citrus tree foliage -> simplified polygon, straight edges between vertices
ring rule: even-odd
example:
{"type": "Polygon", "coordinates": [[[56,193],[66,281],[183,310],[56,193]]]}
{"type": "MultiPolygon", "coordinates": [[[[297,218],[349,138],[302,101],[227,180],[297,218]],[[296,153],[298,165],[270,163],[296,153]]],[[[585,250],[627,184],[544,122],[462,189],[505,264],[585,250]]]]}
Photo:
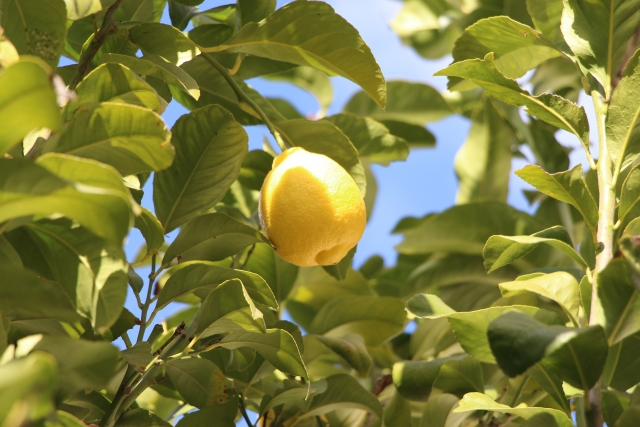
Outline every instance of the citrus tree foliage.
{"type": "Polygon", "coordinates": [[[452,64],[435,74],[449,80],[444,94],[425,84],[385,80],[372,54],[355,29],[323,1],[294,1],[276,10],[275,0],[245,0],[208,10],[198,9],[199,0],[4,0],[0,6],[0,425],[232,427],[237,422],[262,426],[436,427],[481,426],[640,426],[640,364],[640,249],[640,188],[638,122],[640,107],[640,1],[563,0],[481,1],[405,0],[391,27],[425,59],[451,54],[452,64]],[[354,178],[371,214],[377,186],[369,165],[403,161],[412,150],[433,146],[435,139],[424,125],[454,114],[468,118],[472,128],[453,165],[460,181],[455,206],[442,212],[401,219],[393,232],[403,235],[395,266],[386,267],[377,255],[352,269],[353,251],[334,267],[299,268],[280,259],[258,227],[257,204],[261,185],[278,151],[295,146],[331,157],[354,178]],[[309,91],[319,102],[318,120],[309,120],[284,100],[266,98],[245,82],[256,77],[291,83],[309,91]],[[512,159],[518,155],[532,163],[515,173],[535,189],[526,192],[533,215],[506,205],[512,159]],[[342,76],[362,87],[340,114],[324,117],[333,97],[328,76],[342,76]],[[265,124],[280,147],[249,151],[245,126],[265,124]],[[585,164],[569,168],[569,149],[556,141],[557,130],[568,132],[584,150],[585,164]],[[147,242],[132,263],[124,257],[123,241],[135,227],[147,242]],[[169,102],[179,102],[189,110],[170,130],[161,117],[169,102]],[[582,91],[595,106],[595,123],[576,102],[582,91]],[[140,206],[143,186],[151,179],[153,211],[140,206]],[[128,291],[139,304],[135,313],[123,308],[128,291]],[[165,307],[175,307],[167,320],[157,313],[165,307]],[[166,8],[172,25],[159,22],[166,8]],[[74,63],[59,68],[61,55],[74,63]]]}

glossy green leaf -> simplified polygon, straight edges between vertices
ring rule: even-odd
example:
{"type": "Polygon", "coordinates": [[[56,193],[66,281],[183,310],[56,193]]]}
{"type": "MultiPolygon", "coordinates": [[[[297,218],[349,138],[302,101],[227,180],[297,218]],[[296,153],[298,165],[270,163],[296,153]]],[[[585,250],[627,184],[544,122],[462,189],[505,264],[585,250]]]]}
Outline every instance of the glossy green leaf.
{"type": "Polygon", "coordinates": [[[545,35],[554,42],[564,42],[560,28],[560,24],[562,15],[563,4],[563,0],[527,0],[526,3],[528,12],[537,30],[545,35]]]}
{"type": "Polygon", "coordinates": [[[180,257],[181,262],[196,260],[211,261],[218,261],[235,254],[247,246],[258,243],[268,243],[267,239],[257,230],[222,213],[216,212],[199,216],[190,221],[182,227],[181,231],[166,251],[162,262],[162,266],[168,266],[176,257],[180,257]]]}
{"type": "Polygon", "coordinates": [[[165,365],[166,372],[177,390],[187,403],[200,408],[221,404],[227,402],[229,398],[227,393],[224,375],[222,372],[215,364],[208,360],[200,358],[190,358],[188,359],[178,359],[169,361],[165,365]]]}
{"type": "Polygon", "coordinates": [[[386,101],[386,85],[380,69],[369,49],[355,29],[326,3],[300,2],[293,2],[282,7],[272,14],[259,24],[255,23],[247,24],[233,37],[216,49],[249,54],[301,65],[308,65],[332,75],[340,75],[353,81],[364,89],[383,108],[386,101]]]}
{"type": "Polygon", "coordinates": [[[52,67],[56,67],[61,54],[64,50],[64,41],[66,34],[67,13],[64,0],[15,0],[3,2],[0,15],[0,25],[3,29],[6,36],[12,43],[21,55],[35,55],[43,59],[52,67]]]}
{"type": "Polygon", "coordinates": [[[547,37],[528,26],[518,22],[506,16],[496,16],[480,20],[467,28],[456,42],[452,52],[454,63],[470,59],[482,59],[487,54],[493,51],[495,58],[495,66],[506,78],[521,78],[525,73],[547,60],[561,55],[560,51],[547,37]]]}
{"type": "Polygon", "coordinates": [[[439,371],[433,383],[433,387],[447,393],[453,394],[461,398],[467,393],[475,391],[480,392],[484,392],[484,382],[482,368],[478,361],[472,357],[468,356],[460,359],[451,359],[444,362],[439,371]]]}
{"type": "Polygon", "coordinates": [[[263,416],[271,409],[280,406],[282,411],[286,410],[287,406],[301,406],[308,402],[304,402],[307,396],[307,387],[304,386],[294,381],[288,380],[284,380],[282,389],[277,389],[273,396],[265,395],[260,404],[259,416],[263,416]]]}
{"type": "Polygon", "coordinates": [[[181,117],[172,128],[173,136],[172,140],[176,147],[176,156],[171,167],[154,175],[154,204],[157,216],[163,225],[165,233],[175,229],[196,216],[215,206],[220,201],[231,184],[238,176],[242,159],[247,152],[247,135],[243,128],[235,121],[230,113],[220,106],[208,106],[181,117]]]}
{"type": "Polygon", "coordinates": [[[555,373],[548,369],[548,367],[541,363],[538,363],[527,370],[526,374],[533,378],[561,407],[565,413],[570,414],[571,410],[568,400],[563,389],[563,381],[555,373]]]}
{"type": "Polygon", "coordinates": [[[481,393],[469,393],[459,402],[459,406],[452,411],[455,413],[481,410],[509,414],[524,418],[526,420],[542,413],[547,413],[552,416],[558,427],[572,427],[573,423],[569,417],[561,411],[549,408],[520,406],[513,408],[503,404],[497,403],[488,396],[481,393]]]}
{"type": "Polygon", "coordinates": [[[44,353],[36,353],[26,357],[15,360],[0,366],[0,422],[5,423],[14,405],[24,405],[20,410],[30,419],[37,419],[45,416],[55,409],[53,399],[56,386],[58,369],[54,358],[44,353]]]}
{"type": "Polygon", "coordinates": [[[113,427],[168,427],[172,425],[157,415],[144,409],[137,409],[129,410],[122,414],[113,427]]]}
{"type": "Polygon", "coordinates": [[[383,415],[383,409],[378,399],[362,387],[355,378],[345,374],[339,374],[326,377],[327,387],[326,391],[314,397],[308,411],[300,416],[303,418],[317,416],[341,408],[362,409],[374,414],[381,418],[383,415]]]}
{"type": "Polygon", "coordinates": [[[427,129],[420,125],[394,120],[383,119],[385,120],[378,120],[388,129],[391,134],[403,139],[404,139],[410,148],[418,148],[431,147],[435,146],[436,142],[435,136],[427,129]]]}
{"type": "Polygon", "coordinates": [[[404,305],[401,300],[390,297],[342,296],[333,299],[323,306],[314,318],[309,328],[309,332],[339,338],[351,333],[361,335],[368,345],[375,346],[380,344],[401,331],[404,327],[405,317],[404,305]]]}
{"type": "Polygon", "coordinates": [[[584,109],[559,96],[551,94],[544,94],[536,97],[521,88],[516,81],[506,78],[495,66],[493,53],[489,53],[482,59],[471,59],[455,63],[446,68],[435,73],[436,76],[449,76],[465,78],[484,89],[492,96],[499,100],[509,104],[526,107],[526,112],[546,122],[576,135],[580,140],[585,150],[589,152],[589,125],[584,109]]]}
{"type": "Polygon", "coordinates": [[[365,92],[357,92],[348,102],[343,111],[360,116],[368,116],[376,120],[391,120],[418,125],[423,125],[428,122],[436,121],[454,113],[437,90],[427,84],[419,83],[412,83],[398,80],[388,82],[387,89],[388,101],[383,111],[365,92]]]}
{"type": "Polygon", "coordinates": [[[200,427],[204,425],[209,425],[219,427],[235,427],[235,423],[234,421],[238,411],[238,402],[236,398],[232,398],[226,403],[208,407],[192,412],[185,414],[176,425],[180,427],[200,427]]]}
{"type": "Polygon", "coordinates": [[[113,4],[116,0],[64,0],[66,5],[67,14],[67,18],[71,20],[78,20],[107,8],[113,4]]]}
{"type": "Polygon", "coordinates": [[[276,0],[240,0],[237,4],[237,13],[239,21],[242,26],[252,22],[258,22],[273,13],[276,7],[276,0]]]}
{"type": "Polygon", "coordinates": [[[388,403],[384,407],[383,419],[385,427],[401,427],[411,425],[411,407],[410,402],[402,397],[399,393],[395,392],[388,403]]]}
{"type": "MultiPolygon", "coordinates": [[[[605,120],[607,139],[607,147],[615,164],[617,169],[621,168],[625,158],[636,155],[640,152],[640,135],[638,131],[638,118],[640,114],[640,101],[637,95],[637,88],[640,81],[640,52],[636,51],[627,64],[625,69],[620,78],[617,88],[613,93],[605,120]]],[[[621,205],[619,217],[623,219],[622,213],[628,212],[628,200],[624,210],[621,205]]],[[[631,177],[632,171],[627,179],[638,180],[631,177]]],[[[635,194],[631,193],[632,199],[635,194]]]]}
{"type": "Polygon", "coordinates": [[[218,285],[228,280],[239,279],[243,284],[249,295],[254,301],[276,309],[278,305],[274,296],[266,282],[259,275],[246,271],[220,267],[212,263],[202,262],[196,263],[194,262],[179,266],[176,271],[172,272],[169,278],[159,293],[157,307],[162,308],[172,301],[186,294],[193,292],[203,299],[218,285]]]}
{"type": "Polygon", "coordinates": [[[142,51],[145,55],[156,55],[163,58],[173,64],[178,64],[182,56],[190,58],[196,55],[197,52],[195,44],[183,33],[172,26],[159,23],[147,23],[135,26],[129,29],[129,36],[132,42],[139,46],[142,51]]]}
{"type": "Polygon", "coordinates": [[[101,56],[99,63],[106,63],[112,62],[124,65],[143,77],[147,76],[158,78],[188,94],[192,98],[197,100],[201,96],[201,91],[196,81],[187,72],[162,58],[155,55],[146,55],[141,58],[137,58],[125,55],[110,53],[101,56]]]}
{"type": "MultiPolygon", "coordinates": [[[[640,2],[636,0],[627,1],[593,2],[582,0],[566,0],[562,16],[561,27],[565,39],[585,73],[589,72],[604,88],[608,98],[611,94],[612,80],[624,65],[625,53],[636,29],[636,23],[640,15],[640,2]]],[[[631,46],[633,51],[637,46],[631,46]]]]}
{"type": "Polygon", "coordinates": [[[268,329],[266,333],[259,333],[240,331],[232,333],[221,340],[219,345],[226,348],[233,349],[244,347],[249,347],[256,351],[273,366],[283,372],[308,379],[308,374],[297,345],[294,339],[288,332],[281,329],[268,329]]]}
{"type": "Polygon", "coordinates": [[[630,277],[626,262],[621,258],[615,258],[603,270],[598,273],[598,283],[603,285],[598,287],[598,302],[595,313],[598,324],[602,325],[606,333],[609,345],[615,344],[628,336],[640,331],[640,297],[630,277]]]}
{"type": "Polygon", "coordinates": [[[528,165],[523,168],[515,172],[518,176],[544,194],[548,195],[573,206],[582,214],[586,224],[592,231],[594,236],[598,221],[598,209],[595,201],[592,195],[589,191],[584,180],[581,165],[577,165],[569,171],[552,174],[548,174],[538,166],[532,165],[528,165]]]}
{"type": "Polygon", "coordinates": [[[357,149],[345,134],[332,123],[324,120],[314,121],[303,119],[296,119],[276,122],[274,125],[288,145],[301,147],[308,151],[325,155],[340,164],[352,177],[358,186],[364,197],[366,193],[366,179],[363,166],[359,158],[357,149]]]}
{"type": "Polygon", "coordinates": [[[35,61],[23,60],[4,69],[0,69],[0,127],[4,129],[0,136],[0,154],[6,153],[32,130],[39,128],[47,128],[57,132],[61,127],[60,114],[56,99],[56,95],[51,84],[49,73],[46,69],[46,65],[35,61]]]}
{"type": "Polygon", "coordinates": [[[174,147],[170,143],[171,135],[162,118],[153,112],[137,106],[114,103],[102,103],[100,104],[88,104],[79,108],[72,121],[67,124],[59,136],[45,144],[43,153],[56,152],[96,160],[114,167],[124,176],[139,173],[164,170],[172,164],[175,153],[174,147]]]}
{"type": "Polygon", "coordinates": [[[120,359],[120,353],[114,346],[106,342],[78,340],[60,336],[44,336],[33,348],[33,352],[41,351],[49,353],[54,356],[57,361],[59,374],[59,387],[67,391],[76,391],[84,389],[92,389],[101,390],[105,388],[115,373],[120,359]]]}
{"type": "Polygon", "coordinates": [[[396,247],[399,252],[405,254],[414,254],[440,252],[453,252],[465,254],[481,254],[486,241],[493,235],[510,235],[535,232],[542,228],[540,224],[528,215],[502,203],[494,202],[481,202],[456,206],[427,218],[418,226],[403,232],[405,238],[401,244],[396,247]]]}
{"type": "Polygon", "coordinates": [[[512,156],[511,147],[515,140],[515,136],[512,129],[495,108],[490,98],[485,97],[484,101],[479,102],[471,117],[472,123],[467,139],[456,155],[454,165],[459,184],[456,199],[457,204],[486,201],[506,202],[507,198],[512,156]]]}
{"type": "Polygon", "coordinates": [[[70,101],[65,107],[64,112],[65,120],[71,120],[74,114],[83,103],[94,103],[105,102],[121,104],[129,104],[150,109],[160,114],[164,111],[167,104],[149,84],[128,68],[123,65],[115,63],[105,63],[92,70],[80,83],[75,90],[78,99],[70,101]]]}
{"type": "Polygon", "coordinates": [[[598,380],[606,362],[608,347],[603,329],[599,326],[577,329],[566,328],[561,326],[548,326],[526,315],[515,312],[508,312],[491,322],[487,333],[491,349],[500,367],[507,375],[512,377],[525,372],[528,368],[541,361],[547,367],[568,383],[583,390],[591,388],[598,380]]]}
{"type": "Polygon", "coordinates": [[[344,280],[348,272],[352,265],[353,258],[357,250],[357,246],[353,246],[347,253],[337,264],[326,266],[322,266],[323,270],[325,271],[333,277],[338,280],[344,280]]]}
{"type": "Polygon", "coordinates": [[[341,338],[333,338],[321,335],[314,336],[331,350],[340,356],[354,369],[363,377],[367,376],[372,363],[372,359],[367,350],[364,340],[360,335],[354,334],[348,334],[341,338]]]}
{"type": "Polygon", "coordinates": [[[262,150],[253,150],[248,152],[242,161],[240,173],[238,180],[242,185],[250,189],[258,191],[262,188],[263,183],[266,176],[271,170],[274,157],[270,154],[262,150]]]}
{"type": "Polygon", "coordinates": [[[21,268],[23,267],[23,263],[18,252],[14,249],[10,242],[4,236],[0,235],[0,266],[21,268]]]}
{"type": "Polygon", "coordinates": [[[640,361],[637,356],[640,346],[640,333],[636,333],[623,339],[610,347],[609,353],[603,374],[603,379],[610,387],[620,391],[625,391],[637,384],[640,380],[640,361]]]}
{"type": "Polygon", "coordinates": [[[484,264],[488,272],[492,272],[525,256],[537,247],[541,243],[546,244],[562,252],[584,268],[587,268],[587,264],[574,248],[569,235],[563,227],[559,226],[555,226],[528,236],[493,236],[489,238],[483,250],[484,264]]]}
{"type": "Polygon", "coordinates": [[[154,254],[158,252],[165,242],[164,239],[163,229],[161,224],[152,212],[142,206],[140,215],[136,217],[134,225],[141,233],[146,243],[145,254],[142,259],[137,262],[141,262],[147,259],[154,254]]]}
{"type": "Polygon", "coordinates": [[[89,318],[94,329],[101,334],[105,333],[118,319],[123,308],[127,292],[127,265],[123,251],[120,247],[112,245],[96,236],[83,227],[74,226],[73,222],[64,218],[53,220],[44,219],[27,225],[26,229],[39,249],[58,283],[79,312],[89,318]]]}
{"type": "Polygon", "coordinates": [[[61,214],[76,220],[96,234],[117,245],[121,244],[132,222],[129,197],[119,175],[110,167],[91,161],[56,155],[41,157],[36,164],[30,161],[14,159],[0,159],[0,182],[2,186],[0,193],[0,222],[17,217],[39,214],[47,215],[54,214],[61,214]]]}
{"type": "Polygon", "coordinates": [[[131,365],[135,367],[145,369],[152,361],[154,357],[152,354],[152,348],[150,343],[146,342],[141,342],[136,344],[132,347],[128,349],[121,351],[121,355],[124,360],[131,365]]]}
{"type": "MultiPolygon", "coordinates": [[[[197,100],[185,94],[174,93],[176,100],[192,111],[212,104],[220,105],[232,113],[236,121],[243,125],[251,125],[262,124],[262,120],[247,104],[240,104],[235,93],[229,84],[219,72],[207,61],[201,55],[181,65],[180,69],[189,74],[199,87],[201,92],[200,96],[197,100]]],[[[268,116],[278,119],[283,119],[279,112],[261,95],[235,75],[234,79],[243,92],[253,100],[268,116]]]]}
{"type": "MultiPolygon", "coordinates": [[[[173,26],[183,32],[189,24],[191,19],[195,16],[200,12],[198,8],[193,6],[186,5],[178,1],[173,0],[169,0],[168,5],[168,10],[171,23],[173,26]]],[[[195,0],[194,3],[199,1],[200,0],[195,0]]],[[[185,1],[189,4],[189,0],[185,1]]]]}
{"type": "Polygon", "coordinates": [[[120,6],[116,12],[113,18],[115,22],[127,21],[150,22],[150,21],[159,22],[166,4],[166,0],[129,0],[120,6]]]}
{"type": "Polygon", "coordinates": [[[427,294],[417,294],[409,299],[406,304],[406,310],[417,317],[433,319],[449,315],[456,312],[439,298],[439,296],[427,294]]]}
{"type": "Polygon", "coordinates": [[[452,409],[456,406],[459,400],[457,397],[449,394],[440,394],[432,397],[426,404],[419,426],[422,427],[445,427],[446,425],[452,409]]]}
{"type": "Polygon", "coordinates": [[[213,290],[209,294],[203,302],[197,325],[196,334],[207,336],[237,330],[244,330],[262,332],[266,331],[262,313],[255,306],[242,283],[239,279],[231,279],[219,285],[213,290]]]}
{"type": "Polygon", "coordinates": [[[571,274],[559,271],[547,274],[534,274],[522,276],[515,281],[502,283],[499,285],[503,296],[507,297],[528,292],[533,292],[551,300],[556,301],[569,317],[572,322],[575,326],[579,326],[579,311],[580,307],[579,290],[579,285],[575,277],[571,274]]]}
{"type": "Polygon", "coordinates": [[[267,80],[287,82],[291,83],[311,93],[316,99],[319,105],[319,112],[322,116],[327,110],[333,101],[333,90],[331,82],[325,73],[315,68],[305,66],[301,66],[283,72],[266,75],[267,80]]]}
{"type": "Polygon", "coordinates": [[[620,201],[618,209],[618,221],[626,225],[631,217],[627,219],[627,215],[632,214],[640,201],[640,169],[636,165],[628,174],[623,183],[620,195],[620,201]]]}
{"type": "Polygon", "coordinates": [[[328,117],[324,119],[332,123],[346,135],[358,151],[360,157],[365,158],[374,163],[380,163],[386,165],[392,161],[405,160],[409,153],[409,149],[408,145],[404,140],[393,135],[389,131],[384,125],[370,118],[366,117],[362,118],[351,114],[342,113],[328,117]]]}
{"type": "Polygon", "coordinates": [[[428,361],[403,361],[394,363],[392,373],[393,382],[398,392],[405,398],[414,401],[427,401],[431,394],[433,384],[441,368],[447,359],[440,358],[428,361]]]}
{"type": "Polygon", "coordinates": [[[288,296],[298,275],[298,267],[283,260],[278,256],[270,245],[256,245],[252,255],[247,263],[245,267],[246,270],[257,274],[264,279],[271,289],[275,297],[278,302],[284,301],[288,296]]]}

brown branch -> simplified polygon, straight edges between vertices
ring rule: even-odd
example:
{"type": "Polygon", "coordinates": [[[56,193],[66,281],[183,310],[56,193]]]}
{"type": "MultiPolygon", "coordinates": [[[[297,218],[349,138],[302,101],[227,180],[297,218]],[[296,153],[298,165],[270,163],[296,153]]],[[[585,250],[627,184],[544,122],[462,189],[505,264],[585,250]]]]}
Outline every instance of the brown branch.
{"type": "Polygon", "coordinates": [[[88,71],[91,63],[98,51],[104,43],[111,32],[115,31],[115,25],[112,21],[112,17],[123,0],[117,0],[106,11],[102,24],[99,30],[95,35],[89,46],[80,59],[76,76],[74,78],[70,86],[70,90],[74,90],[79,83],[84,77],[88,71]]]}
{"type": "Polygon", "coordinates": [[[620,63],[619,69],[614,77],[613,75],[611,90],[611,94],[608,101],[610,100],[614,91],[619,83],[621,79],[627,64],[633,55],[640,39],[640,21],[637,26],[634,34],[628,44],[623,59],[620,63]]]}
{"type": "Polygon", "coordinates": [[[392,381],[392,376],[387,374],[380,377],[376,382],[373,389],[372,393],[376,396],[380,395],[385,388],[391,384],[392,384],[393,380],[392,381]]]}

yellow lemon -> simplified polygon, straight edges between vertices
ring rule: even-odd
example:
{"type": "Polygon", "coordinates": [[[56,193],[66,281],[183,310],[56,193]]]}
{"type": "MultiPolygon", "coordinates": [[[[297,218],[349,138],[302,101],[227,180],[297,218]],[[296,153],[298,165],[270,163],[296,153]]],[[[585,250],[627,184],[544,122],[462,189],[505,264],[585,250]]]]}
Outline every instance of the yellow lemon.
{"type": "Polygon", "coordinates": [[[295,147],[287,150],[274,159],[272,171],[267,175],[261,190],[259,208],[260,222],[263,230],[278,254],[287,261],[299,266],[333,265],[338,262],[355,246],[362,236],[366,222],[366,213],[364,201],[354,180],[338,163],[326,156],[309,152],[299,147],[295,147]]]}

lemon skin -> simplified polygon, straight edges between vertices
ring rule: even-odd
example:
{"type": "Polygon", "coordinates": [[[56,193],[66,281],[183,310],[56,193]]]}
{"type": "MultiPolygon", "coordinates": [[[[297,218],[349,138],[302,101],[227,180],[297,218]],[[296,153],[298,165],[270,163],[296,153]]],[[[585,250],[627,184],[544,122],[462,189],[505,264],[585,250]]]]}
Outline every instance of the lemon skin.
{"type": "Polygon", "coordinates": [[[300,266],[333,265],[340,261],[358,242],[362,236],[366,223],[366,211],[364,201],[354,180],[338,163],[326,156],[309,152],[298,146],[287,150],[274,159],[272,169],[266,177],[261,190],[259,206],[259,216],[262,229],[281,258],[293,264],[300,266]]]}

